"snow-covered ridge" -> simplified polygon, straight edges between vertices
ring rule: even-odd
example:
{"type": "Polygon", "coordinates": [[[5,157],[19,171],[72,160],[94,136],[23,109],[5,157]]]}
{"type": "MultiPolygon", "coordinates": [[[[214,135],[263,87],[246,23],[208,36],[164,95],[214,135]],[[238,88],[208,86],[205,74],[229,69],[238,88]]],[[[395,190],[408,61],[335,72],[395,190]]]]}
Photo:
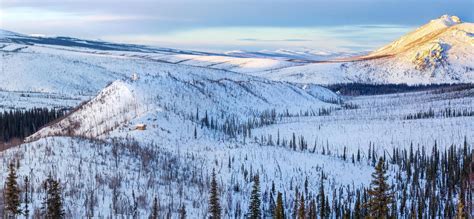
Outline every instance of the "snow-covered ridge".
{"type": "Polygon", "coordinates": [[[458,24],[462,23],[459,17],[455,16],[444,15],[439,18],[431,21],[430,22],[403,36],[399,39],[371,53],[369,56],[389,55],[393,55],[404,51],[413,47],[417,44],[421,44],[428,40],[432,39],[441,33],[448,28],[458,24]]]}
{"type": "Polygon", "coordinates": [[[265,111],[274,110],[278,113],[296,113],[308,111],[316,112],[320,109],[337,108],[340,101],[340,97],[327,89],[314,85],[297,85],[284,82],[275,82],[237,74],[217,75],[197,74],[182,72],[175,72],[152,75],[144,75],[133,80],[121,81],[116,81],[103,90],[94,98],[74,111],[71,115],[56,123],[41,130],[26,140],[33,141],[45,136],[68,135],[91,137],[100,137],[117,128],[122,127],[133,119],[138,119],[150,113],[158,113],[171,114],[186,117],[200,111],[210,116],[219,117],[235,116],[243,121],[258,116],[265,111]]]}
{"type": "Polygon", "coordinates": [[[138,103],[135,102],[137,99],[129,88],[124,82],[116,81],[99,93],[95,98],[80,106],[73,112],[65,118],[42,129],[25,140],[26,142],[37,140],[42,137],[60,135],[73,135],[89,137],[98,136],[105,134],[121,124],[135,117],[140,113],[138,110],[138,103]],[[114,121],[111,123],[104,124],[108,121],[114,121]]]}
{"type": "Polygon", "coordinates": [[[245,73],[249,72],[273,70],[290,66],[301,65],[299,62],[290,62],[291,57],[284,56],[272,57],[265,55],[253,57],[245,56],[236,56],[229,54],[175,49],[141,45],[116,43],[93,40],[89,40],[58,36],[56,37],[50,37],[30,35],[23,35],[1,29],[0,36],[0,48],[4,51],[12,51],[11,47],[24,49],[29,48],[36,52],[37,47],[59,50],[64,50],[73,52],[120,56],[131,58],[139,58],[154,61],[209,68],[245,73]]]}
{"type": "Polygon", "coordinates": [[[10,31],[6,30],[0,29],[0,38],[15,37],[21,36],[20,34],[10,31]]]}

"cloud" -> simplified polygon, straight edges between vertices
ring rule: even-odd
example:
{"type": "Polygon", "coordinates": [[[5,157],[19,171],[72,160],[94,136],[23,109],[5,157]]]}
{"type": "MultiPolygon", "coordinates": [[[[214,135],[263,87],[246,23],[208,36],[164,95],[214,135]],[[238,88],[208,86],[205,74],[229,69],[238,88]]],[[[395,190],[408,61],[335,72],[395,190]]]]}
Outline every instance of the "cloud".
{"type": "Polygon", "coordinates": [[[120,41],[128,43],[143,43],[168,47],[175,47],[183,49],[208,50],[236,50],[240,49],[254,51],[265,49],[275,50],[276,49],[312,49],[343,52],[356,51],[364,51],[377,48],[393,40],[410,31],[412,27],[397,28],[388,30],[383,27],[378,29],[374,27],[368,29],[358,26],[344,26],[324,27],[316,26],[314,27],[224,27],[202,28],[165,33],[160,33],[140,35],[133,34],[119,35],[109,35],[104,39],[115,41],[120,41]]]}
{"type": "Polygon", "coordinates": [[[367,29],[389,29],[400,28],[404,28],[407,26],[405,25],[397,25],[381,24],[368,24],[366,25],[355,25],[355,27],[367,29]]]}
{"type": "Polygon", "coordinates": [[[140,16],[135,16],[127,15],[123,16],[117,15],[89,15],[81,17],[79,16],[74,19],[82,20],[88,22],[110,22],[123,21],[142,20],[146,20],[155,19],[159,20],[160,19],[156,17],[140,16]]]}
{"type": "Polygon", "coordinates": [[[0,24],[1,28],[24,33],[42,33],[48,35],[60,35],[96,39],[107,39],[137,43],[177,45],[209,47],[222,46],[226,48],[232,47],[257,48],[279,47],[286,48],[304,47],[317,48],[321,47],[330,48],[357,48],[357,43],[369,48],[377,47],[394,39],[414,28],[446,13],[458,15],[465,21],[474,21],[474,15],[471,8],[474,8],[474,1],[470,0],[443,1],[421,0],[331,0],[262,0],[258,1],[242,0],[228,0],[224,1],[212,0],[121,0],[101,0],[97,1],[85,0],[0,0],[0,24]]]}
{"type": "Polygon", "coordinates": [[[307,39],[299,39],[295,38],[291,39],[266,39],[248,38],[242,38],[237,40],[242,41],[261,42],[309,42],[313,40],[307,39]]]}

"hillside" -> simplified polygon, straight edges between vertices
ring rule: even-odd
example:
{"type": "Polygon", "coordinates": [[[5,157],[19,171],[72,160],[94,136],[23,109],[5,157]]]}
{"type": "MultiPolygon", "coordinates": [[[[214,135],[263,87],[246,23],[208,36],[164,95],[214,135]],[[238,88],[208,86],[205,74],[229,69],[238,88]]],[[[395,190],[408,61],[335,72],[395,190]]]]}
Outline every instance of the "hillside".
{"type": "Polygon", "coordinates": [[[133,73],[142,74],[149,73],[151,69],[158,69],[162,72],[173,72],[177,68],[192,71],[203,72],[218,70],[229,72],[249,72],[273,69],[297,65],[288,61],[260,58],[241,58],[218,54],[151,47],[138,45],[119,44],[97,41],[82,40],[68,37],[39,37],[27,36],[3,30],[0,35],[1,72],[0,79],[1,89],[12,91],[25,91],[54,93],[82,95],[92,95],[114,80],[129,78],[133,73]]]}
{"type": "MultiPolygon", "coordinates": [[[[306,197],[316,197],[323,185],[332,209],[343,203],[352,209],[356,198],[353,194],[368,187],[376,155],[392,157],[387,164],[391,183],[396,184],[398,200],[403,196],[402,188],[417,188],[411,179],[403,175],[402,165],[392,161],[396,150],[408,151],[415,147],[416,157],[430,155],[432,151],[461,150],[466,139],[473,139],[473,87],[443,91],[439,90],[375,96],[364,96],[346,99],[344,106],[327,103],[309,94],[328,92],[317,87],[303,89],[284,83],[269,84],[255,96],[252,87],[264,86],[266,81],[252,81],[239,85],[228,79],[224,82],[213,82],[206,78],[201,81],[193,74],[196,85],[186,81],[187,75],[175,78],[170,75],[142,76],[136,81],[115,81],[90,101],[59,122],[46,127],[27,139],[29,143],[1,152],[2,168],[7,169],[8,162],[18,159],[20,176],[28,176],[32,181],[33,201],[29,208],[40,209],[42,196],[41,183],[49,173],[62,181],[67,216],[73,218],[89,216],[130,216],[147,217],[151,211],[150,204],[155,197],[159,198],[161,212],[177,219],[181,208],[185,206],[188,217],[199,218],[207,215],[209,180],[212,169],[217,172],[224,217],[244,218],[253,183],[250,176],[260,175],[264,210],[268,215],[272,187],[287,194],[284,200],[288,205],[284,211],[292,213],[292,207],[299,199],[294,195],[297,190],[306,197]],[[327,107],[329,111],[319,114],[320,110],[304,111],[309,108],[327,107]],[[146,124],[146,130],[135,130],[136,124],[146,124]],[[269,113],[263,109],[276,109],[275,118],[269,113]],[[281,89],[289,98],[274,94],[281,89]],[[200,94],[199,88],[209,88],[208,92],[200,94]],[[464,114],[446,114],[448,109],[464,114]],[[421,114],[416,120],[409,116],[421,114]],[[85,207],[76,203],[88,203],[85,207]],[[433,110],[433,115],[425,113],[433,110]]],[[[413,203],[420,197],[410,195],[408,199],[413,203]]],[[[400,215],[410,215],[408,206],[400,215]]],[[[421,182],[429,182],[424,177],[421,182]]]]}
{"type": "MultiPolygon", "coordinates": [[[[303,112],[316,113],[322,109],[339,108],[340,97],[329,90],[318,86],[309,86],[301,87],[283,82],[274,82],[242,75],[230,74],[198,74],[179,71],[172,73],[160,73],[153,75],[145,75],[133,81],[116,81],[103,90],[94,98],[80,107],[71,115],[57,123],[40,131],[30,138],[34,140],[51,135],[72,135],[90,137],[106,137],[107,133],[115,129],[128,128],[135,128],[129,122],[134,119],[144,120],[154,116],[169,116],[170,113],[181,118],[197,122],[197,115],[205,116],[217,126],[231,122],[238,132],[243,131],[241,125],[245,125],[250,121],[256,125],[261,122],[260,119],[271,120],[276,118],[269,118],[284,114],[295,115],[303,112]]],[[[160,121],[152,123],[160,127],[160,121]]],[[[149,123],[145,121],[140,123],[149,123]]]]}

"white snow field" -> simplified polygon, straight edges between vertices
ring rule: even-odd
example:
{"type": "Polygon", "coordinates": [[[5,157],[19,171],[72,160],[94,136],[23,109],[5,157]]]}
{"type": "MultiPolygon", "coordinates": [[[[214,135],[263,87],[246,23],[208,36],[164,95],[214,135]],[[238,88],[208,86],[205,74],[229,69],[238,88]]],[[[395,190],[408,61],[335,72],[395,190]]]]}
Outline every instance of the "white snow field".
{"type": "MultiPolygon", "coordinates": [[[[39,215],[45,193],[42,183],[49,174],[61,181],[66,218],[148,218],[154,197],[159,199],[160,213],[163,217],[178,218],[180,207],[185,206],[188,218],[205,218],[207,214],[210,174],[216,170],[223,218],[243,218],[247,212],[253,175],[260,175],[263,209],[268,207],[268,195],[273,183],[277,191],[283,192],[286,209],[292,209],[296,187],[312,198],[318,193],[323,172],[325,192],[331,202],[335,194],[353,196],[354,190],[369,186],[373,169],[367,158],[369,147],[379,155],[390,155],[395,148],[423,147],[429,153],[435,143],[442,150],[452,145],[461,146],[466,138],[471,145],[474,134],[473,24],[461,22],[457,17],[443,16],[385,47],[365,56],[314,63],[315,56],[284,51],[253,54],[237,51],[221,54],[84,40],[66,37],[33,37],[0,30],[0,110],[29,109],[34,107],[73,108],[67,116],[43,128],[25,139],[25,143],[0,152],[0,167],[6,171],[10,162],[17,162],[20,188],[24,188],[23,177],[28,176],[31,182],[31,215],[39,215]],[[468,83],[461,87],[369,96],[343,96],[317,84],[331,84],[345,82],[429,84],[434,83],[468,83]],[[288,146],[292,138],[308,145],[306,149],[293,149],[288,146]],[[343,153],[350,157],[359,151],[363,160],[355,162],[341,158],[343,153]],[[408,119],[407,117],[426,112],[434,112],[429,118],[408,119]],[[446,110],[468,113],[451,117],[443,116],[446,110]],[[146,125],[145,130],[136,130],[138,124],[146,125]]],[[[398,165],[389,165],[390,180],[394,180],[398,165]]],[[[8,172],[1,171],[0,184],[2,189],[8,172]]]]}
{"type": "Polygon", "coordinates": [[[327,116],[300,118],[287,118],[285,122],[256,129],[253,134],[257,136],[261,135],[266,136],[271,135],[276,137],[279,131],[280,138],[291,139],[293,133],[303,136],[308,143],[319,150],[327,145],[340,153],[346,148],[348,153],[356,153],[358,149],[366,153],[370,144],[380,153],[391,152],[393,148],[409,148],[410,144],[417,146],[425,146],[428,152],[435,142],[442,148],[455,144],[459,145],[463,143],[465,137],[469,139],[474,139],[474,116],[445,118],[440,115],[447,109],[458,111],[474,111],[474,89],[446,92],[440,93],[429,91],[385,95],[350,97],[344,103],[356,105],[360,108],[335,111],[327,116]],[[435,118],[409,120],[405,119],[406,116],[420,112],[426,112],[430,110],[435,111],[435,118]]]}

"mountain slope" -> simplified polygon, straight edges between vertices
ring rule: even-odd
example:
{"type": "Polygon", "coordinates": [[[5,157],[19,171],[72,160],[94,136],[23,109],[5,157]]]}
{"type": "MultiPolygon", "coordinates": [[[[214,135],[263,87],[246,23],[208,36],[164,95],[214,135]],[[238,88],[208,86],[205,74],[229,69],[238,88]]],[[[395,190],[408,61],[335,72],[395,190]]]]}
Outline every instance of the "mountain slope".
{"type": "Polygon", "coordinates": [[[458,17],[445,15],[440,18],[436,19],[380,49],[365,56],[356,57],[280,69],[270,72],[262,72],[252,73],[271,79],[298,82],[327,84],[347,82],[376,83],[399,83],[418,84],[441,83],[474,83],[474,23],[462,23],[458,17]]]}
{"type": "Polygon", "coordinates": [[[151,68],[141,66],[156,66],[152,69],[169,70],[174,65],[196,69],[197,71],[216,70],[235,72],[249,72],[270,70],[301,64],[282,60],[262,58],[255,58],[235,57],[224,54],[171,49],[138,45],[112,43],[99,41],[85,40],[67,37],[38,37],[19,34],[4,30],[0,30],[0,55],[1,62],[0,89],[18,91],[52,92],[67,93],[80,91],[89,95],[93,95],[107,84],[117,79],[123,79],[134,73],[142,74],[142,68],[151,68]]]}
{"type": "Polygon", "coordinates": [[[324,88],[312,85],[300,86],[284,82],[276,82],[235,74],[217,75],[188,73],[184,71],[177,71],[172,73],[164,73],[153,75],[146,75],[134,81],[116,81],[103,90],[93,99],[80,107],[66,118],[50,127],[46,127],[31,137],[28,141],[51,135],[71,135],[91,137],[100,137],[117,128],[132,125],[127,123],[133,119],[138,119],[149,114],[163,113],[167,115],[171,114],[190,119],[196,113],[221,120],[230,118],[237,123],[245,123],[249,119],[256,119],[264,113],[274,110],[278,114],[288,113],[292,115],[302,112],[316,112],[323,108],[336,108],[341,99],[332,92],[324,88]]]}
{"type": "Polygon", "coordinates": [[[427,42],[428,41],[432,40],[444,32],[450,27],[462,23],[459,17],[455,16],[443,15],[439,19],[431,20],[430,22],[403,36],[399,39],[369,54],[369,56],[373,56],[394,55],[405,51],[411,49],[416,46],[427,42]]]}

